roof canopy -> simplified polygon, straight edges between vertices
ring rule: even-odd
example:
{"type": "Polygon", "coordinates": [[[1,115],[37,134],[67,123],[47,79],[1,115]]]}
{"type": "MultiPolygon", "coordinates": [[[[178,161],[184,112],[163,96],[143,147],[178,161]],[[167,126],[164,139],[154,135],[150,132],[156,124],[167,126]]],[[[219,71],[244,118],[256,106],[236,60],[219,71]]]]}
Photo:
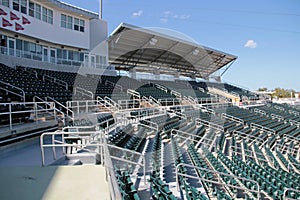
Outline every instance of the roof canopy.
{"type": "Polygon", "coordinates": [[[223,52],[199,45],[200,44],[157,32],[149,29],[141,28],[126,24],[123,23],[111,34],[108,40],[109,46],[109,63],[115,65],[117,70],[124,70],[128,71],[133,69],[139,72],[149,72],[154,73],[158,71],[163,74],[184,75],[182,76],[193,77],[206,78],[211,74],[234,61],[237,57],[223,52]]]}

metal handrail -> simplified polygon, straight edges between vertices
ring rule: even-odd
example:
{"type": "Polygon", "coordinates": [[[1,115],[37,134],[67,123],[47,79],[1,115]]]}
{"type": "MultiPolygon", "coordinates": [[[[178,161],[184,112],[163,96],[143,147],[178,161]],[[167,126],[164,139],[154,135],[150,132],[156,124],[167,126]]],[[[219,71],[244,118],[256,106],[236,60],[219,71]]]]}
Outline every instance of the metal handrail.
{"type": "Polygon", "coordinates": [[[300,193],[300,190],[298,190],[291,188],[285,188],[283,194],[283,199],[287,200],[294,199],[292,198],[287,198],[286,195],[287,191],[293,191],[299,193],[300,193]]]}
{"type": "Polygon", "coordinates": [[[92,101],[94,98],[94,94],[90,91],[83,88],[77,86],[77,87],[74,88],[74,94],[78,94],[76,93],[78,92],[86,96],[91,97],[92,101]]]}
{"type": "Polygon", "coordinates": [[[112,105],[114,107],[119,110],[123,108],[120,106],[120,105],[110,98],[106,96],[104,97],[104,101],[108,101],[108,103],[112,105]]]}
{"type": "Polygon", "coordinates": [[[250,179],[241,177],[237,177],[237,176],[221,172],[204,168],[184,163],[178,163],[180,164],[176,165],[176,179],[177,189],[179,192],[179,178],[178,180],[179,175],[186,177],[203,181],[213,183],[220,185],[228,186],[234,188],[242,190],[247,190],[245,191],[257,193],[257,199],[260,199],[260,193],[261,193],[259,184],[257,183],[259,182],[250,179]],[[216,173],[220,175],[222,175],[232,177],[239,180],[239,179],[248,181],[254,183],[258,186],[257,189],[258,190],[254,190],[237,186],[226,183],[222,183],[215,181],[210,180],[205,178],[192,176],[187,174],[185,174],[178,172],[178,168],[181,166],[188,167],[195,169],[197,169],[209,172],[216,173]]]}
{"type": "Polygon", "coordinates": [[[68,90],[68,83],[55,77],[54,77],[44,74],[43,77],[43,81],[47,80],[53,82],[51,83],[55,83],[61,86],[63,86],[67,89],[65,90],[68,90]]]}
{"type": "MultiPolygon", "coordinates": [[[[56,104],[57,104],[67,110],[67,114],[66,112],[68,118],[71,118],[69,119],[74,120],[75,117],[74,112],[67,107],[62,104],[53,98],[48,96],[47,95],[46,100],[49,99],[55,103],[56,104]],[[71,116],[68,114],[71,113],[71,116]]],[[[58,109],[56,108],[57,111],[65,116],[65,113],[64,113],[58,109]]]]}
{"type": "Polygon", "coordinates": [[[139,100],[141,98],[140,93],[134,90],[128,89],[127,90],[127,94],[133,95],[133,96],[138,98],[139,100]]]}
{"type": "Polygon", "coordinates": [[[0,79],[0,83],[3,83],[1,84],[7,85],[20,91],[21,91],[23,95],[18,94],[5,88],[0,87],[2,88],[2,89],[6,91],[16,95],[22,97],[24,103],[25,101],[25,94],[24,90],[18,87],[2,81],[0,79]]]}
{"type": "Polygon", "coordinates": [[[224,132],[224,128],[222,126],[209,121],[204,120],[199,118],[196,118],[195,121],[200,124],[203,125],[204,125],[211,128],[224,132]]]}

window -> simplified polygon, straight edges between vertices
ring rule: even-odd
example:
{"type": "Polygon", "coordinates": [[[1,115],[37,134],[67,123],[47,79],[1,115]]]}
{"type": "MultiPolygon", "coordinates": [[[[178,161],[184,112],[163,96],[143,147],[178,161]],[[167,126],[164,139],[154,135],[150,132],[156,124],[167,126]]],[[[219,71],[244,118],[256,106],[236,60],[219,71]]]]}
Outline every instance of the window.
{"type": "Polygon", "coordinates": [[[42,21],[52,24],[53,24],[53,11],[44,7],[42,7],[42,21]]]}
{"type": "Polygon", "coordinates": [[[16,39],[16,48],[17,50],[21,50],[22,52],[23,48],[23,41],[19,39],[16,39]]]}
{"type": "Polygon", "coordinates": [[[13,0],[13,9],[17,11],[20,11],[20,4],[19,0],[13,0]]]}
{"type": "Polygon", "coordinates": [[[29,1],[29,15],[38,19],[41,19],[41,7],[40,5],[35,3],[31,1],[29,1]]]}
{"type": "Polygon", "coordinates": [[[96,55],[96,63],[100,66],[106,66],[106,56],[96,55]]]}
{"type": "Polygon", "coordinates": [[[84,32],[85,21],[77,18],[74,18],[74,30],[82,32],[84,32]]]}
{"type": "Polygon", "coordinates": [[[13,0],[13,9],[22,13],[27,14],[27,0],[13,0]]]}
{"type": "Polygon", "coordinates": [[[0,0],[0,4],[4,6],[9,7],[9,0],[0,0]]]}
{"type": "Polygon", "coordinates": [[[61,14],[61,27],[65,28],[72,29],[73,19],[71,16],[66,16],[68,15],[61,14]]]}
{"type": "Polygon", "coordinates": [[[61,14],[61,27],[75,30],[77,31],[84,32],[85,28],[85,21],[81,19],[75,18],[71,17],[73,16],[64,15],[66,14],[61,14]]]}
{"type": "Polygon", "coordinates": [[[27,14],[27,0],[20,0],[21,3],[20,4],[21,8],[20,6],[21,13],[27,14]]]}

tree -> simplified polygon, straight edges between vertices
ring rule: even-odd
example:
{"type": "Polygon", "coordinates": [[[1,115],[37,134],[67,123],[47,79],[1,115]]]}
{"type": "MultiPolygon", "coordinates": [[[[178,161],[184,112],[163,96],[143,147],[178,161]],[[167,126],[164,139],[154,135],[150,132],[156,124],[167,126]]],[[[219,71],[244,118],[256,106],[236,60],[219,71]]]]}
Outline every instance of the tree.
{"type": "Polygon", "coordinates": [[[290,89],[276,88],[275,87],[274,93],[272,94],[273,98],[275,96],[279,98],[290,98],[291,96],[294,97],[295,91],[290,89]]]}
{"type": "Polygon", "coordinates": [[[258,91],[263,92],[269,91],[268,90],[268,89],[264,87],[265,88],[259,88],[258,91]]]}

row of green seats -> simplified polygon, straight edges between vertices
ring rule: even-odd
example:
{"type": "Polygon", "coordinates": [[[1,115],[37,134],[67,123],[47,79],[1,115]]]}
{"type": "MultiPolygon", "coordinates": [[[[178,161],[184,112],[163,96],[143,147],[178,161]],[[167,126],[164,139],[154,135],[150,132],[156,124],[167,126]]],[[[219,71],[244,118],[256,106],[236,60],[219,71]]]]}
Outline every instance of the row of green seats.
{"type": "Polygon", "coordinates": [[[159,174],[153,173],[151,173],[150,176],[151,188],[153,193],[152,197],[153,199],[162,200],[177,200],[177,199],[170,190],[167,184],[166,184],[159,178],[159,174]]]}
{"type": "Polygon", "coordinates": [[[139,195],[138,197],[137,191],[132,182],[129,174],[128,171],[126,171],[116,170],[116,177],[118,181],[119,186],[121,194],[122,194],[122,200],[140,200],[139,195]]]}
{"type": "MultiPolygon", "coordinates": [[[[247,180],[244,180],[247,179],[251,179],[249,175],[243,170],[235,163],[232,161],[222,153],[220,152],[218,152],[218,160],[219,158],[235,176],[240,177],[245,179],[242,179],[240,179],[243,185],[247,188],[251,190],[257,190],[257,185],[254,183],[247,180]]],[[[253,196],[255,197],[258,195],[254,193],[253,192],[253,196]]]]}

